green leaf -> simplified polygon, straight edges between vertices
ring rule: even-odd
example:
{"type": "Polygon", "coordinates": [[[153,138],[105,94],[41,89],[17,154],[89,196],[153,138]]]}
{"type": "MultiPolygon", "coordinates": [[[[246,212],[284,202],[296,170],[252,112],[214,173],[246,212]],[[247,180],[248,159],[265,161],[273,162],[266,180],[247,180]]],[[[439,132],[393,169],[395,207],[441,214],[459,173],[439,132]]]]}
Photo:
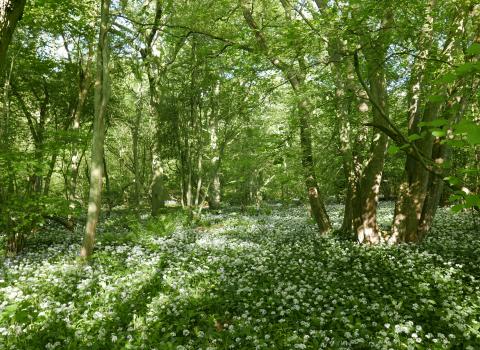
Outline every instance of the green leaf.
{"type": "Polygon", "coordinates": [[[421,122],[417,125],[420,127],[437,127],[435,128],[441,127],[447,124],[448,124],[448,120],[442,118],[427,122],[421,122]]]}
{"type": "Polygon", "coordinates": [[[449,182],[451,184],[449,185],[455,186],[461,184],[461,180],[454,176],[448,176],[450,177],[445,177],[444,180],[449,182]]]}
{"type": "Polygon", "coordinates": [[[443,95],[433,95],[428,97],[428,100],[432,102],[437,102],[439,103],[445,101],[446,97],[443,95]]]}
{"type": "Polygon", "coordinates": [[[466,53],[469,55],[479,55],[480,53],[480,43],[474,43],[467,49],[466,53]]]}
{"type": "Polygon", "coordinates": [[[408,140],[411,142],[421,139],[423,138],[420,135],[416,134],[412,134],[408,136],[408,140]]]}
{"type": "Polygon", "coordinates": [[[463,76],[474,72],[476,67],[475,68],[475,64],[470,62],[466,62],[468,63],[465,63],[456,68],[455,71],[458,76],[463,76]]]}
{"type": "Polygon", "coordinates": [[[474,124],[467,132],[467,142],[471,144],[472,145],[476,145],[480,144],[480,126],[474,124]]]}
{"type": "Polygon", "coordinates": [[[455,205],[451,208],[452,212],[456,213],[460,212],[463,208],[464,210],[464,205],[462,204],[459,204],[455,205]]]}
{"type": "Polygon", "coordinates": [[[457,78],[456,74],[452,73],[454,72],[449,72],[438,78],[437,81],[438,84],[449,84],[455,82],[457,78]]]}
{"type": "Polygon", "coordinates": [[[475,206],[480,206],[480,195],[470,194],[465,196],[465,205],[467,208],[471,208],[475,206]]]}
{"type": "Polygon", "coordinates": [[[387,150],[388,154],[393,155],[394,155],[399,152],[400,148],[398,146],[394,145],[390,145],[387,150]]]}
{"type": "Polygon", "coordinates": [[[460,195],[451,195],[448,200],[450,202],[454,202],[458,200],[464,198],[460,195]]]}
{"type": "Polygon", "coordinates": [[[477,124],[473,123],[475,122],[469,121],[464,120],[460,122],[454,127],[455,131],[455,134],[459,134],[466,133],[473,127],[477,124]]]}
{"type": "Polygon", "coordinates": [[[440,129],[437,129],[432,131],[432,135],[436,137],[442,137],[446,136],[446,132],[445,131],[440,129]]]}

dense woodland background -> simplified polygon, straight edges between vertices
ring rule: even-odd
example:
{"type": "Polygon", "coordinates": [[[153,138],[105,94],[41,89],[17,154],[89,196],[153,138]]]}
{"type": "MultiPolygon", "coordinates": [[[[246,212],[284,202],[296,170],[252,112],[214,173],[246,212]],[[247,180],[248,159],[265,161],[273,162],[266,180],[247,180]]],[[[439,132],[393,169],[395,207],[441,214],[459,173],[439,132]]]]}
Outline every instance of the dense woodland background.
{"type": "Polygon", "coordinates": [[[0,0],[0,242],[5,249],[0,258],[0,348],[126,349],[329,348],[473,349],[480,345],[479,244],[480,172],[480,7],[478,0],[176,0],[0,0]]]}
{"type": "Polygon", "coordinates": [[[479,6],[475,1],[258,1],[155,1],[28,1],[5,2],[2,15],[2,93],[0,193],[2,232],[8,236],[8,250],[20,252],[25,238],[47,218],[73,227],[89,206],[84,255],[91,254],[100,208],[104,204],[107,217],[114,208],[125,207],[135,210],[148,206],[156,216],[166,203],[175,202],[198,216],[204,207],[217,208],[223,203],[258,206],[263,202],[302,200],[308,195],[312,216],[323,234],[332,227],[324,206],[326,201],[343,201],[345,208],[342,230],[355,233],[360,243],[419,241],[428,233],[438,204],[456,204],[456,210],[478,206],[479,172],[478,78],[480,46],[479,6]],[[394,221],[389,236],[381,236],[376,221],[376,209],[379,198],[396,200],[394,221]]]}

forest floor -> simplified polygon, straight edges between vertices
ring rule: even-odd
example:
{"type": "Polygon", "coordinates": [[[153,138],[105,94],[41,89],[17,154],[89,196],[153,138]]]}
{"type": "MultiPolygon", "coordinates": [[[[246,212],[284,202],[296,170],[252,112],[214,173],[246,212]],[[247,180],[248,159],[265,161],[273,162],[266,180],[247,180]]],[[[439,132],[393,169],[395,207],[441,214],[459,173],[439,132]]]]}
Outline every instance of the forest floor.
{"type": "MultiPolygon", "coordinates": [[[[271,208],[247,215],[233,209],[218,213],[206,213],[201,222],[187,226],[182,215],[168,214],[158,219],[114,214],[100,226],[95,256],[89,265],[78,262],[81,232],[67,233],[56,227],[47,228],[37,236],[20,256],[0,259],[0,349],[341,349],[480,349],[480,230],[476,229],[472,214],[452,214],[446,209],[440,210],[432,233],[422,245],[410,245],[365,247],[335,236],[319,237],[303,206],[297,208],[271,208]]],[[[380,223],[386,227],[391,222],[392,205],[384,202],[380,209],[380,223]]],[[[329,206],[329,212],[336,225],[341,221],[341,206],[329,206]]]]}

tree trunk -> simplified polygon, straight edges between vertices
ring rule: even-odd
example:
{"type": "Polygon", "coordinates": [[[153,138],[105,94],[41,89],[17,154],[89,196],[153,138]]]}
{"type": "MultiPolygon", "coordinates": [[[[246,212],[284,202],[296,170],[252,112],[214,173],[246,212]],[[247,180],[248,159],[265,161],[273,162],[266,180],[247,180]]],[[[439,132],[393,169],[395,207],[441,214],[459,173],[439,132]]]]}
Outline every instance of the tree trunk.
{"type": "MultiPolygon", "coordinates": [[[[407,154],[404,179],[399,190],[399,195],[396,205],[391,237],[388,242],[419,242],[426,236],[431,227],[443,190],[443,175],[430,173],[415,159],[407,154]]],[[[429,122],[437,119],[440,115],[453,122],[457,122],[461,119],[468,104],[471,93],[475,90],[475,81],[464,84],[468,88],[463,88],[461,82],[459,90],[463,93],[456,97],[450,96],[448,103],[427,101],[422,115],[420,111],[422,99],[428,95],[426,80],[426,67],[425,60],[428,56],[431,43],[433,20],[430,14],[435,1],[431,0],[428,7],[427,20],[419,45],[422,48],[419,55],[420,59],[415,62],[412,74],[408,116],[409,134],[420,133],[419,122],[429,122]]],[[[434,141],[431,131],[426,128],[427,135],[414,143],[422,155],[429,160],[445,162],[448,153],[448,145],[439,145],[439,140],[434,141]]],[[[453,33],[447,42],[451,43],[442,51],[445,59],[450,60],[452,51],[459,44],[458,39],[461,33],[453,33]]],[[[464,24],[460,23],[455,30],[463,31],[464,24]]],[[[447,86],[443,86],[445,93],[448,91],[447,86]]],[[[442,173],[441,167],[436,172],[442,173]]],[[[461,17],[459,21],[465,21],[461,17]]]]}
{"type": "MultiPolygon", "coordinates": [[[[354,226],[357,237],[358,243],[376,244],[381,241],[381,237],[377,221],[377,213],[378,199],[383,171],[386,150],[388,140],[386,135],[376,129],[373,134],[370,151],[371,155],[363,170],[357,186],[357,193],[354,204],[355,208],[354,226]]],[[[385,68],[384,64],[389,44],[389,30],[385,30],[379,38],[373,43],[363,49],[367,63],[367,72],[370,94],[370,98],[376,103],[372,107],[373,123],[380,126],[388,127],[387,122],[384,117],[388,117],[388,96],[386,87],[385,68]]],[[[383,27],[389,28],[392,20],[391,13],[388,13],[382,24],[383,27]]]]}
{"type": "Polygon", "coordinates": [[[72,121],[72,130],[76,138],[72,146],[71,166],[70,170],[71,174],[69,184],[68,198],[70,201],[74,201],[78,200],[76,191],[77,189],[77,182],[79,169],[81,161],[83,155],[80,154],[78,142],[79,142],[81,119],[86,101],[87,99],[92,77],[90,71],[90,65],[93,55],[90,48],[86,66],[84,69],[80,63],[79,68],[80,71],[79,76],[79,89],[77,102],[73,112],[72,121]]]}
{"type": "Polygon", "coordinates": [[[3,72],[5,67],[8,47],[9,46],[15,29],[18,22],[21,18],[23,14],[24,8],[27,0],[2,0],[0,3],[0,75],[3,76],[3,72]]]}
{"type": "Polygon", "coordinates": [[[298,56],[298,61],[300,68],[294,68],[294,64],[284,62],[278,57],[272,54],[267,41],[253,17],[251,0],[242,2],[244,19],[252,30],[262,53],[271,63],[274,67],[280,70],[284,76],[289,82],[295,94],[298,101],[297,107],[300,131],[300,137],[302,156],[302,164],[304,172],[304,179],[306,186],[312,214],[322,235],[330,230],[331,226],[318,185],[315,173],[315,167],[312,150],[312,139],[309,118],[312,110],[308,103],[308,101],[302,94],[306,71],[306,66],[302,59],[298,56]]]}
{"type": "Polygon", "coordinates": [[[113,202],[113,195],[111,191],[110,181],[107,164],[105,153],[104,153],[102,159],[103,157],[103,176],[105,179],[105,195],[107,203],[107,209],[105,215],[107,218],[111,216],[110,215],[114,205],[113,202]]]}
{"type": "Polygon", "coordinates": [[[44,179],[44,186],[43,193],[46,197],[49,194],[51,178],[53,174],[56,162],[57,156],[58,154],[56,149],[51,157],[51,159],[49,163],[49,169],[44,179]]]}
{"type": "Polygon", "coordinates": [[[90,185],[87,220],[84,241],[80,253],[81,257],[85,259],[91,256],[94,247],[96,228],[98,221],[101,208],[101,199],[103,176],[102,172],[104,163],[103,160],[105,132],[105,116],[107,104],[110,96],[109,72],[108,65],[109,60],[108,39],[109,22],[110,0],[101,0],[101,19],[96,61],[95,101],[94,102],[95,111],[93,133],[92,154],[90,174],[90,185]]]}
{"type": "Polygon", "coordinates": [[[217,134],[217,128],[216,121],[214,121],[211,126],[210,131],[210,146],[212,151],[211,168],[213,169],[212,174],[211,184],[209,188],[208,195],[208,201],[210,209],[218,209],[220,206],[220,202],[221,198],[220,189],[221,184],[219,175],[220,159],[217,134]]]}
{"type": "Polygon", "coordinates": [[[132,149],[133,157],[134,179],[134,197],[133,204],[138,211],[139,208],[140,200],[141,184],[140,175],[139,154],[138,147],[139,135],[139,131],[141,120],[142,113],[141,108],[141,101],[138,101],[135,120],[134,124],[131,129],[132,135],[132,149]]]}
{"type": "Polygon", "coordinates": [[[153,164],[153,177],[151,187],[151,198],[152,216],[157,216],[161,213],[161,209],[165,207],[165,197],[166,197],[163,178],[163,169],[161,165],[160,160],[157,156],[154,155],[152,160],[153,164]]]}

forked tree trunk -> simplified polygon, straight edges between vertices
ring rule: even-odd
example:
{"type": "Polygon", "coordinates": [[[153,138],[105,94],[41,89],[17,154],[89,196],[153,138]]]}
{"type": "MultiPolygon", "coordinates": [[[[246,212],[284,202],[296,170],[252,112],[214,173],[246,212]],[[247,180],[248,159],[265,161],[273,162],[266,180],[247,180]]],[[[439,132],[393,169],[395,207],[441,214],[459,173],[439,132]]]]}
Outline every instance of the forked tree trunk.
{"type": "Polygon", "coordinates": [[[109,58],[108,41],[110,0],[101,0],[101,17],[99,38],[97,47],[96,68],[95,95],[94,105],[95,109],[93,133],[92,154],[90,174],[90,186],[87,219],[84,241],[80,253],[81,257],[85,259],[91,256],[94,247],[96,228],[98,221],[101,208],[101,196],[102,192],[104,143],[105,135],[105,116],[107,104],[110,96],[110,89],[108,69],[109,58]]]}
{"type": "MultiPolygon", "coordinates": [[[[441,168],[436,169],[437,175],[428,172],[419,162],[409,155],[406,160],[404,180],[399,188],[399,196],[396,203],[392,232],[389,243],[404,242],[419,242],[427,235],[431,227],[443,190],[443,177],[441,168]]],[[[422,39],[420,43],[421,50],[417,61],[414,67],[411,85],[408,116],[409,120],[409,134],[420,133],[419,122],[430,122],[441,116],[453,123],[458,122],[462,117],[469,102],[470,97],[476,86],[476,80],[467,83],[460,81],[459,89],[462,93],[457,96],[450,96],[446,104],[442,102],[430,101],[426,102],[423,114],[420,112],[422,99],[431,92],[426,88],[425,60],[428,56],[432,34],[433,18],[429,15],[436,1],[431,0],[428,9],[427,22],[422,33],[422,39]]],[[[436,163],[445,162],[449,152],[447,144],[440,144],[438,139],[434,140],[430,130],[426,129],[427,135],[421,139],[415,142],[416,147],[425,158],[436,163]]],[[[456,24],[454,31],[446,42],[449,43],[442,52],[446,60],[451,60],[453,51],[460,46],[461,35],[465,27],[465,18],[459,17],[460,23],[456,24]]],[[[448,89],[445,85],[441,91],[447,93],[448,89]]]]}

